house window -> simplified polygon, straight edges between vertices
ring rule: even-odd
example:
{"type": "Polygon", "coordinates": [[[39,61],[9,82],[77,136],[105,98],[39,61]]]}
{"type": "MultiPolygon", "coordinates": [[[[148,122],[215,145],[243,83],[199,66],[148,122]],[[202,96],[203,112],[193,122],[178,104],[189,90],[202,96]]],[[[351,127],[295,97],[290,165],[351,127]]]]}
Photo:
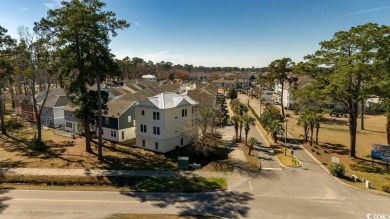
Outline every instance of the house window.
{"type": "Polygon", "coordinates": [[[184,139],[182,138],[181,138],[181,143],[182,147],[184,143],[184,139]]]}
{"type": "Polygon", "coordinates": [[[187,109],[182,109],[182,117],[188,116],[187,115],[187,109]]]}
{"type": "Polygon", "coordinates": [[[145,147],[145,140],[143,138],[142,143],[142,147],[145,147]]]}
{"type": "Polygon", "coordinates": [[[144,110],[141,111],[142,115],[146,115],[145,114],[144,110]]]}
{"type": "Polygon", "coordinates": [[[109,124],[109,118],[107,117],[105,117],[105,124],[109,124]]]}
{"type": "Polygon", "coordinates": [[[159,149],[159,147],[158,142],[155,142],[155,150],[158,151],[159,149]]]}
{"type": "Polygon", "coordinates": [[[72,128],[73,126],[72,127],[73,124],[69,122],[66,122],[66,127],[68,128],[72,128]]]}
{"type": "Polygon", "coordinates": [[[155,127],[154,125],[153,130],[153,134],[158,135],[160,135],[160,127],[155,127]]]}
{"type": "Polygon", "coordinates": [[[139,124],[141,125],[140,126],[141,132],[142,132],[146,133],[147,131],[147,129],[146,125],[139,124]]]}
{"type": "Polygon", "coordinates": [[[153,112],[153,120],[160,120],[160,113],[158,112],[153,112]]]}
{"type": "Polygon", "coordinates": [[[128,122],[131,123],[132,119],[131,120],[131,116],[128,116],[128,122]]]}
{"type": "Polygon", "coordinates": [[[111,137],[116,137],[116,131],[111,131],[111,137]]]}

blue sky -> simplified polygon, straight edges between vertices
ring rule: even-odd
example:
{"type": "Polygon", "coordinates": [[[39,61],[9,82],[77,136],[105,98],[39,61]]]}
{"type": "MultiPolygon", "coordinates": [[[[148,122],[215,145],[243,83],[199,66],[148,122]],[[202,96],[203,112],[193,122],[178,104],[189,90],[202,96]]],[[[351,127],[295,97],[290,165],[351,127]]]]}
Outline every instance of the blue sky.
{"type": "MultiPolygon", "coordinates": [[[[302,60],[305,55],[312,53],[319,48],[318,42],[330,39],[335,32],[349,29],[350,27],[371,22],[383,25],[390,25],[390,0],[218,0],[104,0],[107,4],[106,9],[114,11],[119,19],[125,19],[131,24],[130,28],[119,32],[118,36],[113,39],[110,47],[117,58],[130,57],[139,57],[156,62],[163,61],[169,61],[175,64],[188,64],[208,66],[216,66],[261,67],[266,66],[272,61],[279,58],[289,57],[297,62],[302,60]]],[[[9,34],[17,38],[17,27],[21,25],[32,27],[34,22],[45,16],[48,8],[58,8],[61,0],[0,0],[0,25],[9,30],[9,34]]]]}

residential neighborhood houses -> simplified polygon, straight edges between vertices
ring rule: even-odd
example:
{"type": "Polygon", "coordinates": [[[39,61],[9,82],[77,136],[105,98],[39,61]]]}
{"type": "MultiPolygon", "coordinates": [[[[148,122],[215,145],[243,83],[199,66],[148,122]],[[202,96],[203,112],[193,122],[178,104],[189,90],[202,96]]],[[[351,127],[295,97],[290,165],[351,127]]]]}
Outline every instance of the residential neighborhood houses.
{"type": "MultiPolygon", "coordinates": [[[[150,150],[164,153],[189,144],[189,139],[184,135],[182,127],[189,121],[195,119],[197,110],[199,105],[218,109],[222,109],[223,105],[217,105],[217,88],[214,83],[210,83],[202,80],[197,80],[178,84],[168,80],[160,82],[152,80],[129,80],[127,79],[122,82],[116,83],[109,82],[101,84],[102,90],[107,91],[109,95],[108,97],[107,110],[103,116],[102,131],[102,138],[109,141],[116,142],[122,142],[136,138],[136,146],[150,150]],[[153,116],[153,112],[158,114],[150,118],[141,112],[152,114],[153,116]],[[152,126],[156,121],[159,126],[152,126]]],[[[50,88],[46,101],[42,108],[41,120],[43,126],[59,129],[75,134],[83,134],[83,129],[79,124],[76,114],[78,107],[69,102],[63,89],[59,88],[50,88]]],[[[15,114],[23,117],[28,121],[34,121],[32,105],[31,101],[27,96],[16,100],[15,114]]],[[[37,100],[40,107],[43,101],[46,96],[46,92],[42,92],[37,95],[37,100]]],[[[91,131],[95,132],[97,127],[91,126],[91,131]]],[[[96,90],[96,85],[89,88],[96,90]]],[[[150,78],[149,74],[146,78],[150,78]]]]}
{"type": "Polygon", "coordinates": [[[47,0],[40,1],[17,0],[0,6],[0,219],[28,218],[121,219],[268,218],[390,218],[390,25],[388,0],[351,2],[303,1],[215,1],[211,2],[174,0],[166,1],[47,0]]]}

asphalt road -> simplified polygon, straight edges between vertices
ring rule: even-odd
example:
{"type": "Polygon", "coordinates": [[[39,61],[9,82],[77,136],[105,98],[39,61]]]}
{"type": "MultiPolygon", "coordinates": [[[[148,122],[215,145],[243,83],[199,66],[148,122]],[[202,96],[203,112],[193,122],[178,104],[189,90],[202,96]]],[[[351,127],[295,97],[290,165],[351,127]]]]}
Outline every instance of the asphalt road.
{"type": "Polygon", "coordinates": [[[301,148],[296,150],[304,167],[279,170],[263,170],[257,177],[250,180],[237,187],[232,191],[225,191],[195,194],[187,193],[135,193],[99,192],[45,191],[11,190],[0,190],[0,218],[98,218],[102,218],[119,213],[164,214],[178,214],[215,215],[227,218],[351,218],[381,218],[388,219],[390,214],[390,197],[380,196],[344,185],[331,176],[301,148]]]}

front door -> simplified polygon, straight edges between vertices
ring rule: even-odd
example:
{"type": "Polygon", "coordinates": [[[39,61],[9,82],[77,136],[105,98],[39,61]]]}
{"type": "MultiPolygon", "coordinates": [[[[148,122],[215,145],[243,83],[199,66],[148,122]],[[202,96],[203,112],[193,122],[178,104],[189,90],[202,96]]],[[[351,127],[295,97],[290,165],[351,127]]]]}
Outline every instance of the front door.
{"type": "Polygon", "coordinates": [[[122,140],[124,140],[125,131],[122,131],[122,140]]]}

